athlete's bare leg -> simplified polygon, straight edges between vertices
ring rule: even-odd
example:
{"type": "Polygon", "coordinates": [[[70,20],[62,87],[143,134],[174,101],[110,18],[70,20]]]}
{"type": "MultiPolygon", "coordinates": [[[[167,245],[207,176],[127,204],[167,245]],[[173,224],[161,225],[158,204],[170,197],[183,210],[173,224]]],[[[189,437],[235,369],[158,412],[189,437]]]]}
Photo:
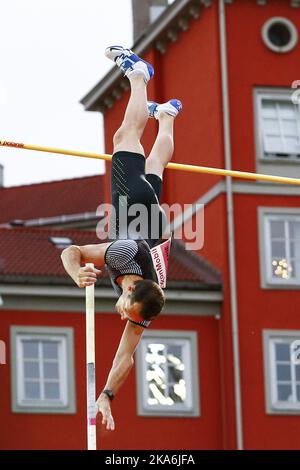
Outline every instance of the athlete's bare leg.
{"type": "Polygon", "coordinates": [[[113,141],[114,145],[113,152],[115,153],[119,151],[126,151],[138,153],[144,155],[144,150],[140,141],[142,135],[148,119],[147,96],[147,86],[142,75],[135,75],[129,78],[131,89],[130,99],[128,103],[123,121],[119,129],[115,133],[113,141]]]}
{"type": "Polygon", "coordinates": [[[155,142],[149,155],[146,161],[146,174],[155,174],[162,178],[163,172],[166,166],[171,160],[173,155],[174,149],[174,117],[166,113],[160,113],[158,117],[159,124],[159,128],[157,136],[155,142]]]}

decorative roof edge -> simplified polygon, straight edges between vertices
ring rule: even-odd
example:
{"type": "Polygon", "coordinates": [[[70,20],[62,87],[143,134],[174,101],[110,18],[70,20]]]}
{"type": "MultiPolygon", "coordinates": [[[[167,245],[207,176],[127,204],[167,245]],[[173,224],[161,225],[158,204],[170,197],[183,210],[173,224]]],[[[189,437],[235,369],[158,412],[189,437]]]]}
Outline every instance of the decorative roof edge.
{"type": "MultiPolygon", "coordinates": [[[[209,7],[213,0],[178,0],[168,7],[145,31],[137,40],[132,47],[137,54],[142,55],[152,46],[162,54],[166,53],[169,44],[177,41],[180,33],[187,31],[191,20],[197,20],[200,16],[202,6],[209,7]]],[[[80,100],[86,111],[100,111],[104,113],[106,109],[112,108],[116,100],[120,100],[124,92],[129,89],[129,85],[128,80],[123,78],[119,69],[113,67],[93,89],[80,100]]]]}

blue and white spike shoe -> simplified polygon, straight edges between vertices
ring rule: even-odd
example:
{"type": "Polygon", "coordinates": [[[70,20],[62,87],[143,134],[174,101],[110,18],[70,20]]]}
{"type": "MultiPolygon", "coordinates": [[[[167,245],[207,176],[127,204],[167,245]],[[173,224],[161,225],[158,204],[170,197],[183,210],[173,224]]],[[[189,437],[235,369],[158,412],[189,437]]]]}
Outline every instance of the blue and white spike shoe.
{"type": "Polygon", "coordinates": [[[158,119],[160,113],[165,113],[174,117],[175,118],[182,109],[182,104],[180,100],[176,99],[172,99],[167,102],[162,104],[159,104],[155,102],[148,101],[148,111],[149,117],[154,117],[152,118],[158,119]]]}
{"type": "Polygon", "coordinates": [[[114,61],[118,67],[122,70],[125,76],[130,77],[137,75],[143,75],[146,84],[154,75],[154,70],[152,66],[147,62],[143,60],[135,54],[129,49],[127,49],[121,46],[111,46],[106,48],[105,52],[105,56],[110,59],[114,61]]]}

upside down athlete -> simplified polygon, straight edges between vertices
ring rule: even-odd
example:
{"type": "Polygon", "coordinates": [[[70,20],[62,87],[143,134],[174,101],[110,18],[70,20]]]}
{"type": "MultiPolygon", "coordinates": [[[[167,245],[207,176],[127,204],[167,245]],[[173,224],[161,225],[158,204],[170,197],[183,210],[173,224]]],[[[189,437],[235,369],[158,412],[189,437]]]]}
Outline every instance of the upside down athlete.
{"type": "Polygon", "coordinates": [[[138,57],[131,51],[120,46],[111,46],[106,49],[105,55],[117,64],[130,81],[131,89],[130,97],[122,124],[114,136],[114,147],[111,171],[111,185],[112,203],[115,210],[115,216],[111,222],[111,227],[115,240],[108,243],[82,246],[70,246],[61,253],[62,261],[66,271],[80,288],[84,288],[95,283],[101,272],[98,268],[84,267],[84,263],[92,263],[99,268],[106,265],[113,286],[119,297],[115,307],[122,320],[127,320],[123,334],[104,388],[97,401],[98,410],[102,415],[102,422],[108,430],[114,430],[114,421],[111,411],[111,402],[128,375],[133,365],[133,356],[144,330],[162,310],[165,300],[164,293],[158,283],[158,279],[152,261],[150,249],[158,242],[163,230],[165,217],[159,203],[162,186],[162,178],[164,169],[173,156],[173,130],[174,120],[182,108],[180,101],[175,99],[162,104],[147,101],[147,84],[154,74],[153,67],[138,57]],[[126,227],[122,225],[120,210],[124,205],[127,211],[134,204],[143,204],[148,210],[148,231],[143,237],[127,230],[131,220],[128,216],[126,227]],[[158,119],[159,129],[155,142],[147,159],[140,141],[149,116],[158,119]],[[158,236],[152,236],[151,227],[152,221],[151,208],[156,209],[159,231],[158,236]]]}

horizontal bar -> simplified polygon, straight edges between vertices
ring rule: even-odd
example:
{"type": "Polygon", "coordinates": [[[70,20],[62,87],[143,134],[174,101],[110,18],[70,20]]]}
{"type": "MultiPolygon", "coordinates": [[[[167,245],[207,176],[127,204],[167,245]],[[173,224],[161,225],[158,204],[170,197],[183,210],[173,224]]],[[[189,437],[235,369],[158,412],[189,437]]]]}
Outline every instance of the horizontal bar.
{"type": "MultiPolygon", "coordinates": [[[[294,185],[300,185],[300,179],[294,178],[246,172],[237,171],[200,166],[176,163],[169,163],[167,166],[168,169],[180,171],[184,171],[196,173],[212,174],[222,176],[227,176],[235,178],[255,180],[259,180],[278,183],[294,185]]],[[[45,152],[49,153],[60,154],[79,157],[98,159],[109,161],[111,160],[112,156],[108,154],[99,154],[79,151],[37,146],[35,145],[29,145],[21,143],[17,143],[4,141],[0,141],[0,146],[21,149],[45,152]]]]}

